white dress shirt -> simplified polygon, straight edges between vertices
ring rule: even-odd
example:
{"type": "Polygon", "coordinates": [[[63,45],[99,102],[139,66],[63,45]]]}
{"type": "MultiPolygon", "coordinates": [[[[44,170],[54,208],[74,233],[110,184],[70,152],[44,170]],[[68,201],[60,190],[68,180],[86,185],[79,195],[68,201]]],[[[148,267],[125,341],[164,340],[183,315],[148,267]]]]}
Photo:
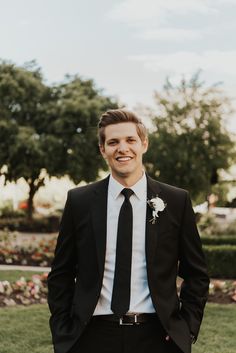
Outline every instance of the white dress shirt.
{"type": "MultiPolygon", "coordinates": [[[[132,253],[131,282],[131,290],[130,307],[129,312],[140,313],[148,313],[155,312],[150,295],[147,279],[147,275],[145,249],[146,208],[147,206],[147,180],[144,172],[142,178],[134,185],[130,187],[134,193],[130,198],[133,210],[133,230],[132,253]]],[[[93,315],[99,315],[112,314],[111,307],[110,309],[112,295],[114,274],[115,270],[116,246],[118,222],[118,218],[121,206],[124,200],[124,196],[120,192],[125,187],[115,180],[111,175],[109,179],[108,192],[107,217],[107,232],[106,249],[104,275],[103,280],[101,293],[95,310],[93,315]]]]}

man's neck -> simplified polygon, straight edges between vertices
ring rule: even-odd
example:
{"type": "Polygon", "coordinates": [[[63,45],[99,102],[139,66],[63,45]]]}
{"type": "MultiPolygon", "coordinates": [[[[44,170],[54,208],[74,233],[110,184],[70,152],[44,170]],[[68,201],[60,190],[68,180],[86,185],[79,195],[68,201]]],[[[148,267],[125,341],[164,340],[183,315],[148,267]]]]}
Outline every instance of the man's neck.
{"type": "Polygon", "coordinates": [[[128,176],[126,177],[114,175],[112,172],[112,177],[118,182],[122,185],[127,188],[131,187],[137,183],[142,177],[144,173],[144,170],[142,170],[139,174],[134,176],[135,175],[128,176]]]}

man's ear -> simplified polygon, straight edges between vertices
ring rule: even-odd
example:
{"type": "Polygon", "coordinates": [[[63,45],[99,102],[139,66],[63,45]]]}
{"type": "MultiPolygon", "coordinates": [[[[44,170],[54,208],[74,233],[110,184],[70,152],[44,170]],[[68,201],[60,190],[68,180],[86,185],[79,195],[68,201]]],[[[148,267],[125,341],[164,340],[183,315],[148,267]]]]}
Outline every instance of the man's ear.
{"type": "Polygon", "coordinates": [[[143,153],[147,153],[146,152],[148,148],[149,142],[147,137],[146,139],[142,141],[143,149],[143,153]]]}
{"type": "Polygon", "coordinates": [[[105,160],[106,158],[106,157],[104,145],[99,144],[99,148],[100,152],[102,155],[105,160]]]}

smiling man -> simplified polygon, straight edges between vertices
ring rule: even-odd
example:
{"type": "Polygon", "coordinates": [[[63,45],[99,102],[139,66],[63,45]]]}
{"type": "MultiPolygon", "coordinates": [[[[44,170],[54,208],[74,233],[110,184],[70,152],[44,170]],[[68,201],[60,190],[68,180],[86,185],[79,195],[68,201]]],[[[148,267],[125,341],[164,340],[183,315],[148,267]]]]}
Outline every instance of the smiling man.
{"type": "MultiPolygon", "coordinates": [[[[101,127],[101,132],[100,151],[110,167],[112,173],[112,177],[122,185],[128,187],[132,186],[142,178],[143,172],[142,156],[147,151],[148,143],[146,132],[141,133],[141,129],[139,135],[136,126],[133,122],[120,122],[122,123],[107,125],[106,127],[101,127]]],[[[102,122],[99,124],[102,126],[102,122]]]]}
{"type": "Polygon", "coordinates": [[[105,179],[95,183],[69,191],[63,215],[52,268],[48,278],[48,301],[51,312],[50,324],[55,353],[186,353],[191,353],[191,343],[197,339],[207,297],[209,282],[203,253],[188,192],[184,190],[153,180],[145,174],[142,159],[148,147],[147,131],[140,119],[132,112],[122,109],[108,111],[102,115],[98,127],[100,151],[110,167],[111,174],[105,179]],[[183,279],[180,294],[177,294],[176,285],[177,274],[183,279]]]}

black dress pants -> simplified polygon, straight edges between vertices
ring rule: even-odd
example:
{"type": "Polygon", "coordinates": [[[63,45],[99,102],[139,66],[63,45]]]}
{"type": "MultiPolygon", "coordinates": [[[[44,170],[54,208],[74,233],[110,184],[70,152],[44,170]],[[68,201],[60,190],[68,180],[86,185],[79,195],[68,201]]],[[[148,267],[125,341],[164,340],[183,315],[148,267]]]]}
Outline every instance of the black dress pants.
{"type": "Polygon", "coordinates": [[[138,325],[126,326],[119,326],[119,324],[114,322],[102,320],[91,320],[87,327],[75,345],[69,353],[182,353],[182,351],[172,340],[166,341],[166,333],[161,324],[158,318],[138,325]]]}

